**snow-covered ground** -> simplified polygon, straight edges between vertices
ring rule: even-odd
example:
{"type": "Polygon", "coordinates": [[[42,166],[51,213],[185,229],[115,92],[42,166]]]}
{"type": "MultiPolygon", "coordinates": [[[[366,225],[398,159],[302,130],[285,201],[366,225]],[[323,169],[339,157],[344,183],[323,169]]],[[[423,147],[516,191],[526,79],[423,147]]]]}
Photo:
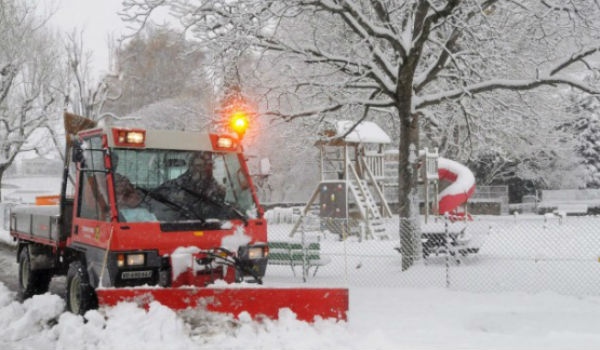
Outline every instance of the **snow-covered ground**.
{"type": "Polygon", "coordinates": [[[321,349],[325,348],[346,349],[449,348],[541,348],[552,349],[575,348],[599,348],[600,334],[597,320],[600,315],[600,297],[576,298],[549,293],[531,294],[515,293],[487,294],[475,294],[436,289],[372,288],[351,288],[349,322],[336,322],[332,320],[319,320],[313,324],[297,321],[288,310],[280,310],[280,320],[255,322],[243,315],[237,320],[223,315],[207,314],[200,310],[176,313],[157,303],[152,304],[147,312],[131,303],[123,303],[116,306],[89,312],[83,317],[64,312],[64,301],[58,296],[48,294],[37,296],[22,303],[14,301],[14,294],[0,283],[0,347],[7,348],[105,349],[110,348],[177,349],[215,349],[321,349]]]}
{"type": "MultiPolygon", "coordinates": [[[[6,285],[0,283],[0,348],[245,348],[300,348],[471,348],[596,348],[600,347],[600,329],[596,321],[600,316],[600,262],[600,217],[564,218],[549,216],[479,217],[466,228],[472,244],[481,248],[479,253],[447,264],[444,256],[420,260],[409,271],[401,272],[401,257],[393,248],[398,246],[398,220],[386,223],[391,239],[358,240],[355,236],[342,243],[336,234],[307,232],[305,240],[320,242],[321,256],[331,259],[303,284],[299,267],[294,276],[289,266],[269,266],[265,280],[267,284],[350,286],[350,309],[348,322],[321,320],[313,324],[297,321],[289,311],[282,310],[278,321],[255,322],[242,315],[239,320],[223,315],[208,314],[199,310],[176,313],[156,303],[147,312],[130,303],[88,312],[84,318],[64,312],[64,302],[59,296],[47,294],[19,303],[6,285]]],[[[9,195],[19,188],[24,192],[37,186],[56,193],[55,181],[21,179],[2,190],[9,195]]],[[[290,239],[291,224],[269,224],[269,240],[301,240],[299,234],[290,239]]],[[[7,258],[6,274],[18,266],[11,258],[7,258]]],[[[424,225],[427,230],[443,230],[443,223],[424,225]]],[[[12,243],[11,237],[0,229],[0,241],[12,243]]],[[[450,230],[460,230],[457,224],[451,224],[450,230]]]]}
{"type": "MultiPolygon", "coordinates": [[[[322,251],[333,258],[331,263],[321,268],[316,277],[310,277],[307,285],[350,285],[350,308],[348,323],[322,319],[312,324],[296,320],[289,310],[281,310],[279,321],[252,321],[243,314],[240,319],[193,310],[178,313],[154,303],[147,312],[130,303],[88,312],[84,318],[64,312],[64,302],[59,296],[47,294],[19,303],[5,286],[0,284],[0,346],[7,348],[215,348],[265,349],[280,348],[316,349],[327,348],[361,349],[434,348],[600,348],[600,328],[596,321],[600,316],[600,263],[593,259],[598,251],[597,218],[565,218],[563,222],[551,217],[486,218],[487,235],[479,256],[469,257],[461,265],[451,264],[451,289],[444,288],[446,279],[444,257],[437,258],[427,263],[420,262],[407,273],[399,273],[399,254],[382,251],[382,247],[392,249],[394,242],[377,240],[357,242],[354,238],[345,243],[321,236],[322,251]],[[350,253],[346,260],[349,278],[344,278],[343,249],[350,253]]],[[[290,267],[269,266],[267,283],[303,284],[299,276],[293,277],[290,267]]],[[[284,236],[290,226],[270,225],[284,236]]]]}
{"type": "MultiPolygon", "coordinates": [[[[444,287],[449,285],[451,289],[473,292],[526,292],[535,293],[549,291],[575,296],[598,295],[600,282],[600,217],[570,217],[562,218],[551,214],[546,216],[530,216],[476,217],[475,221],[466,224],[466,233],[470,246],[480,248],[479,253],[460,258],[459,262],[452,258],[447,264],[446,255],[432,256],[425,260],[420,260],[407,271],[401,272],[401,257],[394,248],[399,246],[399,222],[392,220],[386,225],[391,239],[385,240],[376,239],[359,241],[355,236],[344,242],[340,242],[338,236],[330,233],[324,235],[314,231],[306,231],[305,240],[320,242],[321,256],[329,258],[331,262],[319,268],[316,277],[309,277],[309,284],[393,287],[444,287]]],[[[290,239],[291,224],[270,224],[269,229],[269,241],[301,241],[299,232],[290,239]]],[[[295,280],[289,266],[269,266],[267,280],[276,281],[301,281],[299,267],[295,280]]],[[[423,224],[423,232],[444,232],[444,222],[423,224]]],[[[449,224],[449,231],[459,231],[465,227],[464,223],[458,222],[449,224]]]]}

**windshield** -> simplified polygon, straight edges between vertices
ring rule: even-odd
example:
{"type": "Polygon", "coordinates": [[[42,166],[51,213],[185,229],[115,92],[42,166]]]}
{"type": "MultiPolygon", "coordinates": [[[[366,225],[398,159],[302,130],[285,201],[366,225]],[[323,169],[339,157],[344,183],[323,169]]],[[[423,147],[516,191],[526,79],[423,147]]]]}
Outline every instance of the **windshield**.
{"type": "Polygon", "coordinates": [[[206,151],[198,151],[114,149],[111,158],[114,171],[115,193],[120,222],[163,222],[196,221],[206,222],[233,219],[256,218],[256,208],[247,177],[241,168],[237,153],[218,153],[206,151]]]}

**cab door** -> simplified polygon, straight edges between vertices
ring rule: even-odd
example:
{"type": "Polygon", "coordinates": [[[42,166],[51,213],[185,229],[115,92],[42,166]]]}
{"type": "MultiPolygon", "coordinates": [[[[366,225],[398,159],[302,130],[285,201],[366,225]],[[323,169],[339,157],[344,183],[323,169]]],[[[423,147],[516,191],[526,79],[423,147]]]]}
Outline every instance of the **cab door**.
{"type": "Polygon", "coordinates": [[[107,247],[111,226],[111,206],[108,183],[108,174],[106,166],[107,150],[106,143],[102,135],[93,135],[82,138],[82,160],[78,165],[78,173],[77,188],[71,237],[71,242],[88,247],[80,248],[95,247],[103,249],[107,247]]]}

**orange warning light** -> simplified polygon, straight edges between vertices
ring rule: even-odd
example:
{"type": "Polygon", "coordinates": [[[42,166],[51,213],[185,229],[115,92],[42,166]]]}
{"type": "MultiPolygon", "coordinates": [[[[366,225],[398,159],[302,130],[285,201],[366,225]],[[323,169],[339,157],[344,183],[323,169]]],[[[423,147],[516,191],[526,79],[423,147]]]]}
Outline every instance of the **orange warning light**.
{"type": "Polygon", "coordinates": [[[240,139],[242,138],[248,126],[248,121],[247,117],[245,113],[241,111],[235,111],[232,115],[230,125],[231,129],[237,134],[240,139]]]}

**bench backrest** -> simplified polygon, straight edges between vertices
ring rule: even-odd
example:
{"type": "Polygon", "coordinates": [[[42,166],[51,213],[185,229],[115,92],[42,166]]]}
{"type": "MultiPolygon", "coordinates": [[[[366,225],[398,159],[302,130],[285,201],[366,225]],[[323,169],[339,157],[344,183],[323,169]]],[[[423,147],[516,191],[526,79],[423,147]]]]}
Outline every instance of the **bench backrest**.
{"type": "Polygon", "coordinates": [[[320,243],[314,242],[309,243],[306,249],[302,249],[302,243],[292,242],[272,241],[268,242],[269,250],[269,258],[276,260],[289,260],[300,261],[304,259],[303,255],[306,254],[307,260],[315,260],[320,259],[320,243]]]}

